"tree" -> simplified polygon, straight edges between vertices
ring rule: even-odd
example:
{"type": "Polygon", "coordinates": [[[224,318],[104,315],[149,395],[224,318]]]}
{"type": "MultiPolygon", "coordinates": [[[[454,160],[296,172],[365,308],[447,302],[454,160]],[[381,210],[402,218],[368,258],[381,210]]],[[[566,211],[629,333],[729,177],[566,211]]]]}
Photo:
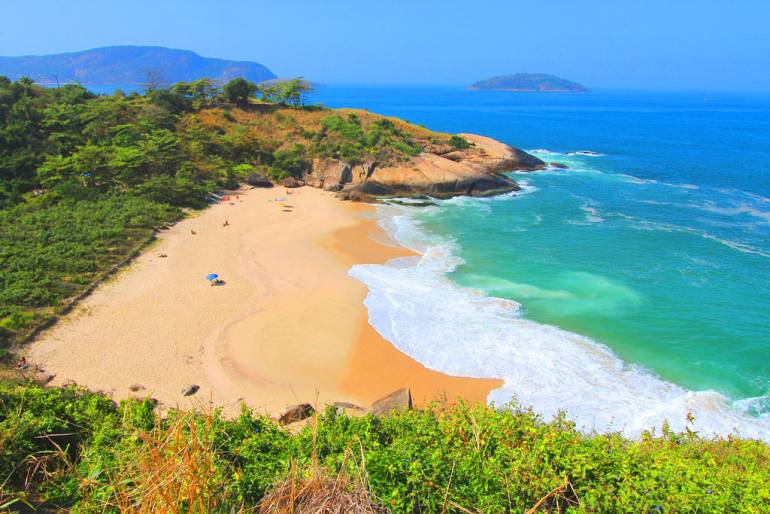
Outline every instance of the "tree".
{"type": "Polygon", "coordinates": [[[241,77],[238,77],[225,84],[224,89],[224,96],[227,101],[240,106],[247,105],[251,97],[254,96],[258,89],[257,85],[248,81],[241,77]]]}
{"type": "Polygon", "coordinates": [[[192,106],[195,110],[206,106],[220,94],[222,90],[210,79],[206,78],[202,78],[189,82],[180,82],[175,84],[170,88],[173,92],[191,100],[192,106]]]}
{"type": "Polygon", "coordinates": [[[142,84],[144,90],[150,92],[159,89],[164,83],[161,72],[158,70],[148,69],[150,70],[145,70],[145,82],[146,83],[142,84]]]}
{"type": "Polygon", "coordinates": [[[275,81],[264,84],[260,86],[260,92],[263,99],[272,103],[276,103],[298,107],[303,105],[305,95],[313,91],[312,85],[301,77],[292,79],[275,81]]]}

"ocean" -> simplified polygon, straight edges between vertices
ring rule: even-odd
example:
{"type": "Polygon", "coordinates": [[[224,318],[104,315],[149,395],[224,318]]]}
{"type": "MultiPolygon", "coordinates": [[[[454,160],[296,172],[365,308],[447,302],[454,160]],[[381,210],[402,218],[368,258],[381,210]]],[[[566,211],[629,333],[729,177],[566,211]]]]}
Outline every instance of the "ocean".
{"type": "Polygon", "coordinates": [[[600,91],[586,94],[536,94],[467,90],[449,87],[324,86],[311,99],[332,107],[357,107],[410,120],[437,131],[480,133],[529,151],[546,161],[566,164],[570,168],[511,174],[523,186],[520,192],[492,198],[436,200],[434,207],[383,206],[378,209],[380,223],[399,243],[420,251],[422,257],[401,259],[382,265],[357,265],[349,273],[369,286],[367,305],[371,324],[397,347],[431,369],[464,376],[503,378],[506,384],[490,394],[489,401],[499,406],[514,401],[550,418],[562,411],[584,431],[620,431],[635,437],[645,430],[660,432],[665,421],[677,431],[688,427],[705,435],[737,434],[770,440],[770,95],[721,93],[600,91]]]}

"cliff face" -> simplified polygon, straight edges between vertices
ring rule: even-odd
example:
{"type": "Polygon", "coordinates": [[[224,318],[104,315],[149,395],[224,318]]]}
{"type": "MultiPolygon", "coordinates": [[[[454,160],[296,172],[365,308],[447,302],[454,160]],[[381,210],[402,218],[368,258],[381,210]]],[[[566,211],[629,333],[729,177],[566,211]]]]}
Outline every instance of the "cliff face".
{"type": "Polygon", "coordinates": [[[463,150],[457,150],[447,144],[436,144],[429,147],[424,152],[402,163],[380,167],[373,162],[353,165],[337,160],[314,160],[311,172],[305,176],[305,183],[311,186],[339,192],[342,198],[362,200],[380,196],[418,196],[449,197],[461,195],[488,196],[521,189],[515,182],[501,173],[516,170],[531,171],[544,168],[545,162],[521,150],[513,148],[491,138],[472,134],[460,134],[472,145],[463,150]]]}

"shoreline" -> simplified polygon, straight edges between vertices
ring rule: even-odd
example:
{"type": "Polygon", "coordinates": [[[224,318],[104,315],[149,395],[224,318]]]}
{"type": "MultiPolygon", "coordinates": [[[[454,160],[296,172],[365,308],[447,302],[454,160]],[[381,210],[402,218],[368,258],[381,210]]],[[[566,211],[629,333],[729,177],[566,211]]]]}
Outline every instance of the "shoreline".
{"type": "Polygon", "coordinates": [[[368,322],[368,314],[363,302],[368,290],[365,285],[347,274],[351,266],[358,263],[380,263],[412,253],[404,248],[381,244],[371,235],[385,232],[367,214],[373,206],[342,202],[328,193],[305,187],[286,194],[282,188],[250,190],[177,223],[125,269],[95,291],[71,312],[23,350],[30,360],[55,375],[53,386],[71,382],[110,394],[117,400],[133,396],[157,398],[163,407],[194,407],[206,399],[229,414],[237,414],[241,400],[255,410],[274,415],[290,404],[317,401],[321,405],[339,400],[364,406],[400,387],[410,387],[417,405],[443,398],[480,402],[503,381],[454,377],[423,367],[380,336],[368,322]],[[215,271],[227,282],[221,287],[212,287],[202,278],[215,271]],[[196,396],[184,397],[179,391],[190,383],[201,387],[196,396]]]}

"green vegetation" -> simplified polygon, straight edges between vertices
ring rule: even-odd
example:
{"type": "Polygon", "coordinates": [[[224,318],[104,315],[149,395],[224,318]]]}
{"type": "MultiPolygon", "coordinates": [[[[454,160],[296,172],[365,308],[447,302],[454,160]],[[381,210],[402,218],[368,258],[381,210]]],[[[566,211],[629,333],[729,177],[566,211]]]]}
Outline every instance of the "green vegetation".
{"type": "Polygon", "coordinates": [[[313,134],[307,134],[312,142],[311,148],[314,153],[323,157],[339,159],[354,163],[362,162],[368,159],[381,161],[392,161],[418,155],[422,149],[421,144],[415,142],[410,135],[400,129],[389,119],[378,119],[364,127],[358,114],[350,113],[344,118],[338,114],[329,115],[321,119],[321,129],[313,134]]]}
{"type": "Polygon", "coordinates": [[[337,158],[355,162],[370,160],[383,164],[415,156],[427,142],[446,141],[448,136],[362,111],[301,107],[311,86],[300,79],[274,82],[261,88],[243,79],[234,79],[221,87],[206,78],[162,88],[155,84],[144,94],[97,96],[76,85],[45,89],[24,78],[14,83],[0,76],[0,357],[5,355],[10,344],[23,338],[32,328],[55,313],[153,234],[153,230],[179,219],[184,209],[205,207],[209,193],[222,188],[234,188],[257,172],[277,182],[288,177],[300,178],[310,170],[313,158],[337,158]],[[253,98],[259,90],[263,100],[253,98]]]}
{"type": "Polygon", "coordinates": [[[4,480],[1,492],[5,501],[27,501],[86,512],[114,511],[133,504],[133,511],[226,512],[252,509],[287,476],[305,480],[319,473],[338,478],[348,487],[363,482],[371,492],[373,501],[395,512],[524,512],[541,502],[542,512],[767,512],[770,507],[770,448],[761,443],[738,439],[706,440],[691,431],[679,435],[665,430],[657,438],[649,434],[634,442],[617,435],[583,435],[561,417],[549,424],[514,406],[506,410],[458,406],[400,413],[387,418],[349,418],[330,409],[295,435],[282,429],[266,418],[256,417],[245,408],[237,419],[227,420],[218,415],[172,412],[164,420],[158,417],[152,400],[131,400],[117,406],[105,396],[76,389],[56,389],[0,384],[0,470],[4,480]]]}
{"type": "Polygon", "coordinates": [[[223,89],[224,97],[231,103],[241,106],[248,105],[250,99],[258,90],[258,86],[239,77],[228,82],[223,89]]]}
{"type": "Polygon", "coordinates": [[[456,135],[452,135],[450,138],[449,143],[455,150],[463,150],[468,148],[472,145],[464,138],[460,136],[456,135]]]}
{"type": "Polygon", "coordinates": [[[306,81],[301,77],[287,80],[276,79],[269,81],[260,85],[258,89],[263,99],[271,103],[286,105],[291,105],[297,107],[304,105],[304,99],[306,94],[310,93],[313,89],[312,85],[306,81]]]}

